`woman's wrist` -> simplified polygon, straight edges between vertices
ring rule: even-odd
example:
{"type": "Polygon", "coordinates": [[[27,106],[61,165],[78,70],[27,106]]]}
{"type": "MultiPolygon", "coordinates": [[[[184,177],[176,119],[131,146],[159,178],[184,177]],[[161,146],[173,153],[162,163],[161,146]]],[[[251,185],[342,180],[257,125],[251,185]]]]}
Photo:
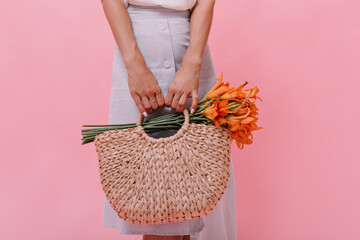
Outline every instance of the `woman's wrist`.
{"type": "Polygon", "coordinates": [[[182,61],[182,65],[180,65],[184,68],[189,69],[197,73],[200,73],[202,62],[202,58],[201,54],[198,54],[194,52],[188,51],[187,51],[184,56],[182,61]]]}
{"type": "Polygon", "coordinates": [[[144,58],[136,44],[133,48],[127,48],[127,51],[123,58],[124,60],[125,66],[127,70],[127,71],[131,71],[135,69],[141,69],[147,66],[146,65],[144,58]]]}

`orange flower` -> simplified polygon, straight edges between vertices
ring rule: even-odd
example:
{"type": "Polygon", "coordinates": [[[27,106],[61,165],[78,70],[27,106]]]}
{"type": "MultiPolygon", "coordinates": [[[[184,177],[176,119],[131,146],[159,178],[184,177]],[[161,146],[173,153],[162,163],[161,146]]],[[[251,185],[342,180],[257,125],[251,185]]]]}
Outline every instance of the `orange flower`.
{"type": "Polygon", "coordinates": [[[220,78],[217,78],[218,82],[214,86],[200,102],[206,102],[202,107],[203,111],[199,113],[202,113],[209,119],[213,120],[216,126],[224,125],[231,130],[231,139],[236,141],[238,148],[243,148],[245,144],[251,144],[253,136],[251,131],[262,129],[262,127],[257,126],[256,123],[258,119],[258,109],[255,104],[256,99],[262,99],[255,95],[260,91],[256,86],[248,89],[243,89],[248,82],[247,81],[241,85],[235,88],[229,87],[229,83],[223,83],[223,73],[221,72],[220,78]],[[215,97],[218,100],[214,100],[215,97]]]}
{"type": "Polygon", "coordinates": [[[233,99],[237,99],[239,100],[246,97],[246,94],[240,90],[244,89],[242,88],[249,82],[245,81],[246,82],[241,85],[235,88],[233,88],[227,93],[221,96],[221,99],[229,99],[229,98],[233,99]]]}
{"type": "Polygon", "coordinates": [[[204,112],[203,112],[206,117],[212,120],[214,120],[218,115],[216,105],[213,105],[209,107],[204,110],[204,112]]]}
{"type": "Polygon", "coordinates": [[[244,124],[250,123],[250,122],[254,120],[254,118],[252,117],[246,117],[246,118],[241,120],[240,122],[244,124]]]}
{"type": "Polygon", "coordinates": [[[262,127],[258,127],[256,124],[258,117],[254,116],[253,114],[258,112],[252,112],[250,108],[235,108],[235,113],[240,113],[239,115],[235,115],[233,111],[231,115],[230,115],[225,118],[229,127],[229,128],[232,132],[232,141],[234,138],[239,148],[243,148],[244,143],[245,144],[251,144],[252,142],[252,131],[262,129],[262,127]]]}
{"type": "Polygon", "coordinates": [[[227,104],[228,100],[219,101],[219,97],[217,97],[217,100],[213,101],[211,106],[207,108],[203,111],[203,114],[208,118],[214,121],[215,124],[218,128],[220,125],[220,123],[225,125],[226,121],[224,118],[224,116],[231,112],[228,107],[227,104]]]}
{"type": "Polygon", "coordinates": [[[225,84],[222,82],[223,78],[223,74],[221,71],[221,75],[220,78],[216,78],[217,82],[218,81],[208,92],[202,101],[200,101],[200,102],[216,97],[221,95],[228,91],[229,91],[229,83],[225,83],[225,84]]]}
{"type": "Polygon", "coordinates": [[[242,149],[244,146],[244,144],[249,144],[253,143],[252,139],[251,139],[247,136],[252,136],[251,133],[246,130],[239,130],[234,132],[233,131],[231,138],[235,140],[238,147],[238,148],[242,149]]]}
{"type": "Polygon", "coordinates": [[[238,116],[242,116],[246,117],[247,116],[251,113],[251,109],[247,108],[237,107],[238,108],[234,108],[232,111],[233,114],[238,116]]]}
{"type": "Polygon", "coordinates": [[[238,92],[234,90],[230,90],[226,92],[220,96],[221,101],[222,100],[226,100],[237,99],[238,97],[238,92]]]}
{"type": "Polygon", "coordinates": [[[254,116],[253,115],[254,121],[250,122],[251,131],[262,129],[264,128],[262,127],[260,127],[256,125],[256,123],[258,119],[258,117],[254,116]]]}
{"type": "Polygon", "coordinates": [[[220,95],[220,99],[239,100],[240,100],[246,97],[247,94],[245,92],[241,91],[243,88],[248,82],[246,80],[243,84],[235,88],[228,88],[228,91],[220,95]]]}
{"type": "Polygon", "coordinates": [[[252,90],[252,94],[251,92],[250,97],[251,98],[257,99],[257,98],[262,101],[263,100],[259,97],[255,95],[260,91],[255,85],[255,87],[248,89],[242,90],[243,95],[242,96],[246,95],[245,96],[252,90]]]}
{"type": "Polygon", "coordinates": [[[208,98],[206,99],[212,99],[210,98],[218,97],[224,94],[225,93],[226,93],[230,90],[228,86],[229,86],[229,83],[227,83],[225,84],[212,92],[208,93],[206,97],[208,98]]]}
{"type": "Polygon", "coordinates": [[[215,79],[219,81],[209,90],[209,91],[205,97],[206,98],[208,97],[206,96],[212,93],[224,84],[222,82],[223,77],[223,73],[221,71],[221,75],[220,78],[217,78],[215,79]]]}
{"type": "Polygon", "coordinates": [[[232,132],[238,130],[240,126],[240,120],[235,117],[234,117],[230,115],[230,116],[225,118],[227,122],[228,126],[229,124],[230,129],[232,132]]]}
{"type": "MultiPolygon", "coordinates": [[[[256,87],[250,89],[242,90],[244,87],[248,82],[246,81],[241,85],[235,88],[233,87],[229,88],[229,82],[225,83],[223,83],[223,74],[221,71],[221,74],[220,78],[216,78],[218,81],[209,91],[206,95],[203,100],[199,101],[201,103],[205,101],[216,97],[220,97],[220,100],[240,100],[245,98],[251,90],[252,89],[253,89],[251,94],[249,97],[257,99],[256,94],[260,90],[255,86],[256,87]]],[[[258,98],[261,100],[259,97],[258,98]]]]}

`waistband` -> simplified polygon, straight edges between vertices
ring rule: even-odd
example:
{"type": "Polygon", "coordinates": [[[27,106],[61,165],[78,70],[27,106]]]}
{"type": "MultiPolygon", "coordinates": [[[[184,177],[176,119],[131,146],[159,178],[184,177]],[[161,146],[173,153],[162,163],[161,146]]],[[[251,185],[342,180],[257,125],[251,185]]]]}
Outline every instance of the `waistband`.
{"type": "Polygon", "coordinates": [[[167,8],[160,6],[152,6],[138,5],[128,4],[127,10],[129,15],[131,19],[139,19],[170,18],[190,18],[190,9],[184,10],[179,10],[167,8]]]}

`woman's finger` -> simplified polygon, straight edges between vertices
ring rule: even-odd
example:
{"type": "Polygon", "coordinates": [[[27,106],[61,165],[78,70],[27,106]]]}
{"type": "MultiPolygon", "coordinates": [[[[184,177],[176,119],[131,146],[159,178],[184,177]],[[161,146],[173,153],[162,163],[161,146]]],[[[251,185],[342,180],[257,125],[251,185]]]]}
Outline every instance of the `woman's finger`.
{"type": "Polygon", "coordinates": [[[198,102],[198,92],[195,90],[194,89],[191,93],[192,101],[191,109],[191,113],[192,113],[196,110],[198,102]]]}
{"type": "Polygon", "coordinates": [[[140,96],[136,94],[135,94],[132,96],[137,107],[140,113],[142,113],[145,118],[147,115],[146,111],[142,103],[140,96]]]}
{"type": "Polygon", "coordinates": [[[151,103],[150,105],[149,100],[147,96],[141,96],[142,104],[143,102],[144,108],[145,108],[147,113],[151,113],[153,112],[152,110],[151,103]]]}
{"type": "Polygon", "coordinates": [[[172,100],[171,107],[172,109],[176,109],[179,101],[180,95],[181,95],[180,92],[175,92],[175,93],[172,100]]]}
{"type": "Polygon", "coordinates": [[[166,107],[171,107],[171,106],[173,99],[174,95],[174,91],[170,88],[169,87],[167,94],[166,93],[165,103],[166,107]]]}
{"type": "Polygon", "coordinates": [[[155,94],[155,95],[159,108],[162,108],[160,109],[164,108],[165,102],[165,100],[163,94],[161,92],[160,90],[160,92],[155,94]]]}
{"type": "Polygon", "coordinates": [[[182,112],[184,109],[186,101],[188,97],[188,93],[186,93],[184,92],[180,97],[179,102],[178,102],[176,110],[179,112],[182,112]]]}
{"type": "Polygon", "coordinates": [[[154,111],[158,109],[158,105],[155,97],[155,94],[153,95],[148,96],[149,100],[151,106],[154,111]]]}

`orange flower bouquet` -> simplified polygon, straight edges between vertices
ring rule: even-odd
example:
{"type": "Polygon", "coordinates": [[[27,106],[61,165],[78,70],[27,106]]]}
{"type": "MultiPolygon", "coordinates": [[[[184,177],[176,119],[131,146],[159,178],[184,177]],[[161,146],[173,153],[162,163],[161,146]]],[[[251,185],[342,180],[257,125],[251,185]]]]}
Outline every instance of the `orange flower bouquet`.
{"type": "MultiPolygon", "coordinates": [[[[206,95],[198,104],[196,110],[190,116],[190,123],[207,124],[212,124],[221,127],[229,128],[231,131],[231,139],[236,141],[238,148],[242,149],[244,145],[253,143],[253,138],[252,131],[262,129],[256,123],[258,119],[258,109],[255,104],[256,99],[263,100],[256,95],[260,90],[256,87],[243,89],[248,82],[247,81],[243,84],[235,88],[229,87],[229,83],[223,83],[223,73],[221,72],[220,78],[216,78],[217,82],[206,95]]],[[[146,132],[160,131],[166,129],[180,129],[184,120],[184,115],[180,112],[175,112],[144,121],[141,124],[146,132]]],[[[129,128],[136,127],[136,123],[130,124],[96,125],[84,125],[81,127],[94,127],[91,129],[82,129],[82,144],[93,142],[96,135],[108,130],[129,128]]]]}

